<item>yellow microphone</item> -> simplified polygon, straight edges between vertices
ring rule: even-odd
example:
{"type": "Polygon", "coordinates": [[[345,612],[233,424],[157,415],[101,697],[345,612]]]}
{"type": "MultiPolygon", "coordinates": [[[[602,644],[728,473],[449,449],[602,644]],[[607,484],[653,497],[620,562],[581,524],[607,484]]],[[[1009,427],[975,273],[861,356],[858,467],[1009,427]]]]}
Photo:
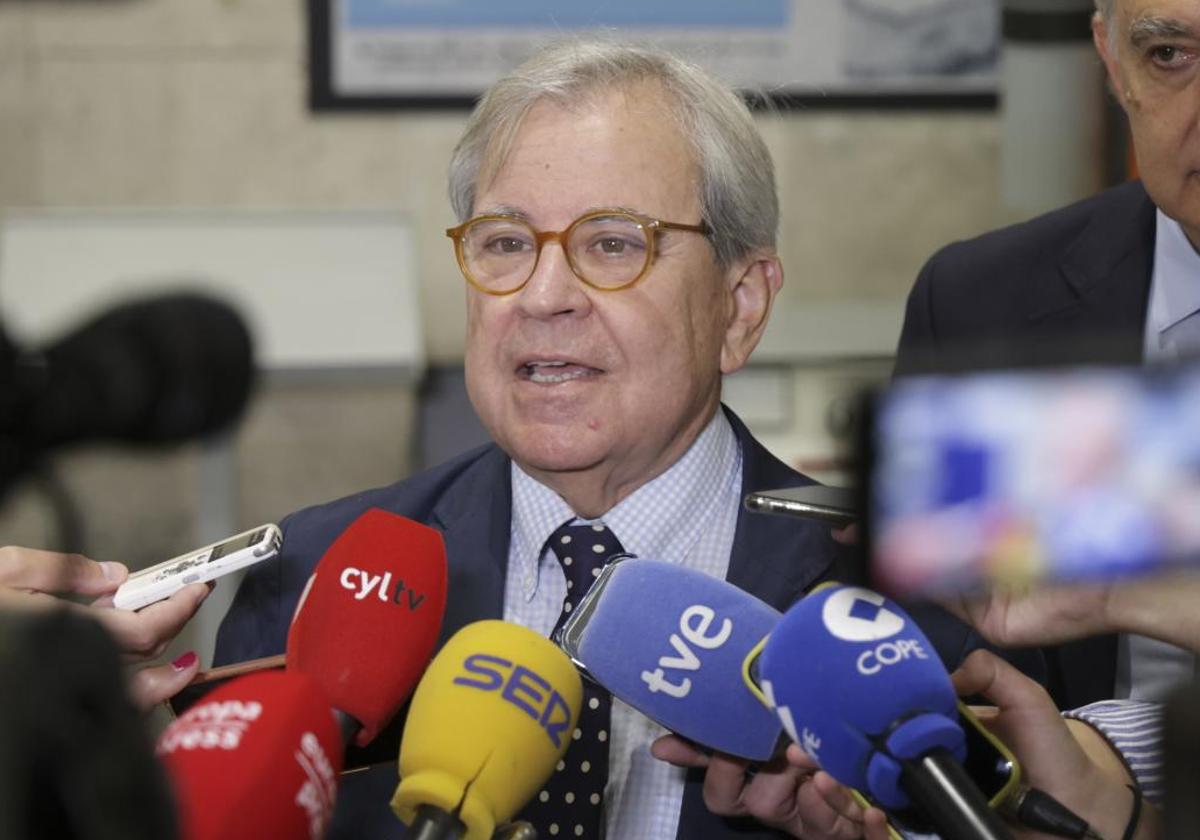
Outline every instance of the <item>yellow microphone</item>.
{"type": "Polygon", "coordinates": [[[582,680],[569,658],[547,639],[524,627],[493,619],[467,625],[450,638],[432,661],[413,695],[399,754],[400,783],[391,803],[394,811],[418,836],[490,840],[497,825],[508,822],[545,782],[570,745],[582,702],[582,680]]]}

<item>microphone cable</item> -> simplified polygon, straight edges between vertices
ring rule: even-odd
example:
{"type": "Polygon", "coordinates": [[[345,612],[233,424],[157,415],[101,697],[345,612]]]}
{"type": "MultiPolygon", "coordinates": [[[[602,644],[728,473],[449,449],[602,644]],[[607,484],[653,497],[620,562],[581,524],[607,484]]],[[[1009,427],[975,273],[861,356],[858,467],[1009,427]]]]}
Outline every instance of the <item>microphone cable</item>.
{"type": "Polygon", "coordinates": [[[1101,836],[1083,819],[1047,793],[1039,789],[1021,785],[1017,792],[1002,803],[1003,812],[1023,826],[1073,840],[1104,840],[1101,836]]]}

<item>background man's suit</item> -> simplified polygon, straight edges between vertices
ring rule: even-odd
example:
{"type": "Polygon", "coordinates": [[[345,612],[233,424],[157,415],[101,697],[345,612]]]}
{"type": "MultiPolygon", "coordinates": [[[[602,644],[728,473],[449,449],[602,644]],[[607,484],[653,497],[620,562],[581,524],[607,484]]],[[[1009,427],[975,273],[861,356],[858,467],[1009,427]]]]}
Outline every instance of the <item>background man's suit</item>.
{"type": "MultiPolygon", "coordinates": [[[[896,375],[941,370],[1096,362],[1140,364],[1155,244],[1155,208],[1140,182],[1131,182],[1047,215],[941,249],[923,268],[909,297],[896,362],[896,375]]],[[[1116,636],[1109,635],[1047,649],[1048,686],[1060,707],[1071,708],[1112,696],[1116,673],[1116,636]]]]}
{"type": "Polygon", "coordinates": [[[1130,182],[1078,203],[1022,223],[943,248],[925,264],[910,294],[897,355],[896,374],[905,374],[930,369],[1048,363],[1103,361],[1140,363],[1155,243],[1155,207],[1139,182],[1130,182]]]}
{"type": "MultiPolygon", "coordinates": [[[[255,566],[242,585],[217,637],[217,663],[241,661],[283,652],[292,610],[313,567],[336,537],[361,513],[374,506],[429,524],[443,532],[448,556],[448,591],[442,641],[469,622],[502,616],[511,519],[510,459],[491,444],[472,451],[412,479],[295,513],[284,521],[284,547],[279,558],[255,566]]],[[[782,611],[823,578],[849,580],[857,576],[840,558],[841,550],[830,538],[828,525],[812,521],[749,513],[743,509],[739,514],[727,579],[782,611]]],[[[377,837],[403,836],[388,804],[397,782],[394,767],[345,778],[331,837],[377,837]]],[[[727,820],[709,813],[702,802],[702,773],[693,770],[686,785],[678,838],[775,838],[781,836],[749,820],[727,820]]],[[[743,452],[743,491],[812,483],[768,453],[731,412],[727,413],[743,452]]],[[[980,642],[978,636],[940,611],[922,623],[943,658],[953,665],[980,642]]]]}

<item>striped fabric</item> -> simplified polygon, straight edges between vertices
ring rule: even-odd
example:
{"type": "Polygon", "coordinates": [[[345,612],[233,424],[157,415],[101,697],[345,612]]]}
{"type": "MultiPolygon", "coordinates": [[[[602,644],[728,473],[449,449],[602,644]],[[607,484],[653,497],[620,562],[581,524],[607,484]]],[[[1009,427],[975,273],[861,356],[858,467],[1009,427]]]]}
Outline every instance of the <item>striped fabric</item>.
{"type": "Polygon", "coordinates": [[[1161,805],[1164,793],[1162,746],[1162,725],[1163,707],[1159,703],[1130,700],[1105,700],[1065,712],[1063,716],[1084,721],[1100,732],[1124,760],[1147,800],[1161,805]]]}

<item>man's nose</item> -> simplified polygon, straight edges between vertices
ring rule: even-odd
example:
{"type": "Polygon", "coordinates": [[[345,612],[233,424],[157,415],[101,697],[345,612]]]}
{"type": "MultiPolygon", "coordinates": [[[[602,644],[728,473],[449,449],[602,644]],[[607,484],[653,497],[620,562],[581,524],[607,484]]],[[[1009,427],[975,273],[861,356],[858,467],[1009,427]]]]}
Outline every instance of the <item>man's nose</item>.
{"type": "Polygon", "coordinates": [[[525,286],[517,294],[519,307],[533,317],[545,318],[566,314],[586,314],[590,309],[590,299],[582,282],[573,272],[561,241],[551,240],[542,245],[534,270],[525,286]]]}

